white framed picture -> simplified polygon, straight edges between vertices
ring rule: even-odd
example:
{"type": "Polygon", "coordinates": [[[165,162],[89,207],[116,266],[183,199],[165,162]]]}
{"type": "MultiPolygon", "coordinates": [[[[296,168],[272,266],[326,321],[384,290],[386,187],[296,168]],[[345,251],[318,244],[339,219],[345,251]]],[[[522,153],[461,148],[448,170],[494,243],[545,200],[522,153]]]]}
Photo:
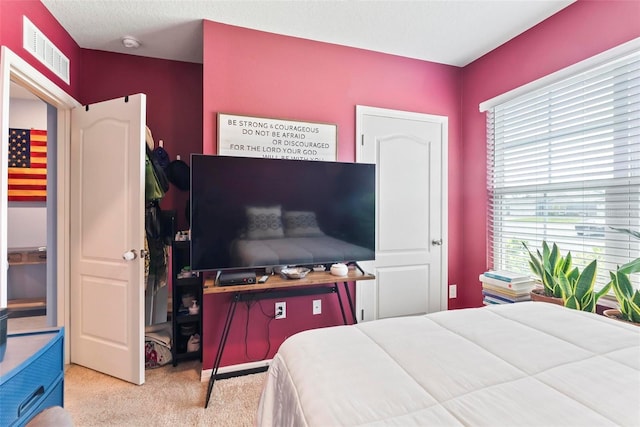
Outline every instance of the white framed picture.
{"type": "Polygon", "coordinates": [[[335,161],[337,157],[337,124],[332,124],[236,115],[222,113],[218,113],[218,154],[223,155],[243,157],[255,157],[298,160],[308,160],[335,161]]]}

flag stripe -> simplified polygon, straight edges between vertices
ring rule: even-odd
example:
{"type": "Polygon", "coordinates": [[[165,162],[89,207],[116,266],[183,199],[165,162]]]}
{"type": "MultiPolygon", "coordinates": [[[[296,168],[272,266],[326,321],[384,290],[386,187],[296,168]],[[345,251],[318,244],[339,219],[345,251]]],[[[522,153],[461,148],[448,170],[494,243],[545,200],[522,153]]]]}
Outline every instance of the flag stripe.
{"type": "Polygon", "coordinates": [[[37,196],[46,196],[46,190],[31,189],[23,190],[11,190],[11,188],[8,192],[9,196],[15,195],[30,196],[28,195],[37,196]]]}
{"type": "Polygon", "coordinates": [[[44,188],[46,188],[46,179],[32,179],[16,178],[18,179],[13,179],[10,188],[16,188],[16,186],[20,186],[24,187],[31,186],[36,186],[44,188]]]}
{"type": "Polygon", "coordinates": [[[37,168],[33,169],[29,168],[9,168],[8,171],[9,177],[12,178],[22,177],[26,175],[29,175],[34,178],[46,178],[46,168],[37,168]]]}
{"type": "Polygon", "coordinates": [[[46,196],[11,196],[11,200],[17,202],[46,202],[46,196]]]}
{"type": "Polygon", "coordinates": [[[8,175],[8,201],[46,201],[47,155],[47,134],[45,130],[25,129],[9,129],[9,151],[8,158],[9,162],[8,175]]]}

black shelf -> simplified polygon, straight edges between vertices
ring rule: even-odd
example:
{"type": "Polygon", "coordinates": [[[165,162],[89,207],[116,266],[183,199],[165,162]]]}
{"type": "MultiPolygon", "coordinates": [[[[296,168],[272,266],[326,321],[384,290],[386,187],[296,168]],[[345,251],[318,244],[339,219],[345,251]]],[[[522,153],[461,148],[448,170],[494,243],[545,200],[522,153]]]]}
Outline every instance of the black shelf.
{"type": "Polygon", "coordinates": [[[178,278],[176,277],[173,282],[174,286],[180,286],[178,287],[187,286],[195,286],[193,285],[201,286],[202,281],[200,277],[178,278]]]}
{"type": "Polygon", "coordinates": [[[182,324],[187,323],[196,322],[200,320],[200,314],[192,315],[182,315],[178,314],[176,317],[176,321],[178,324],[182,324]]]}
{"type": "Polygon", "coordinates": [[[202,308],[203,286],[202,277],[197,275],[189,277],[178,277],[182,270],[190,265],[190,241],[173,241],[171,257],[172,267],[172,330],[173,334],[172,351],[172,360],[173,366],[177,366],[178,362],[188,360],[198,359],[202,362],[202,308]],[[188,314],[184,312],[185,308],[182,303],[182,296],[186,293],[190,293],[200,306],[198,314],[188,314]],[[197,333],[200,337],[200,344],[197,351],[187,351],[189,337],[197,333]]]}
{"type": "Polygon", "coordinates": [[[200,356],[201,350],[200,350],[196,352],[191,352],[177,353],[176,355],[174,366],[176,366],[178,361],[187,360],[191,360],[196,359],[200,356]]]}

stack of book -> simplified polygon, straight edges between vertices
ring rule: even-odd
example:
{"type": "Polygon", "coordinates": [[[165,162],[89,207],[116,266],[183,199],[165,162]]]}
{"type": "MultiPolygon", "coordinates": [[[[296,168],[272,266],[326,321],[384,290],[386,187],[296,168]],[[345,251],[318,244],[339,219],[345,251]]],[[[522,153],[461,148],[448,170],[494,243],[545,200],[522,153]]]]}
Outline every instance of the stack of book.
{"type": "Polygon", "coordinates": [[[478,276],[482,284],[483,300],[484,305],[497,304],[506,304],[530,300],[530,291],[536,287],[536,282],[530,276],[523,274],[506,271],[488,271],[478,276]]]}

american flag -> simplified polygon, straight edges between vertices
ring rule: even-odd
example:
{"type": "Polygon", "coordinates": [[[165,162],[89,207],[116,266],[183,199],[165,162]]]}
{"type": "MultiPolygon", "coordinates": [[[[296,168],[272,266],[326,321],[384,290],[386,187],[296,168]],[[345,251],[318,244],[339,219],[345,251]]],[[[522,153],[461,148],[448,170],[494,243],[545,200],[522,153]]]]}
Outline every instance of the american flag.
{"type": "Polygon", "coordinates": [[[30,129],[9,129],[8,179],[8,201],[46,201],[47,145],[47,131],[30,129]]]}

